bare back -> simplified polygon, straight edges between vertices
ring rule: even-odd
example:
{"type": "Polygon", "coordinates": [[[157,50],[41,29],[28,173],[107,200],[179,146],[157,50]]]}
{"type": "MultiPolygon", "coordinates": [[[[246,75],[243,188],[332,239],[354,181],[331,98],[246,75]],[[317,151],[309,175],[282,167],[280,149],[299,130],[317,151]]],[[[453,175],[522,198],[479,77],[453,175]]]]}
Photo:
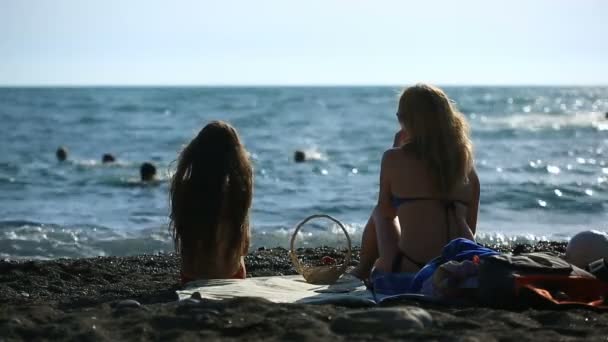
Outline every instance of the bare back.
{"type": "Polygon", "coordinates": [[[245,274],[244,261],[244,256],[247,254],[249,246],[249,239],[250,231],[246,232],[242,250],[233,250],[226,242],[229,237],[226,233],[227,229],[224,229],[220,226],[218,230],[218,236],[216,236],[216,248],[214,253],[209,253],[202,244],[196,244],[199,246],[191,246],[192,250],[187,253],[182,253],[182,274],[192,279],[216,279],[243,278],[245,274]]]}
{"type": "MultiPolygon", "coordinates": [[[[431,171],[424,161],[417,159],[413,152],[400,148],[395,148],[386,152],[382,167],[382,173],[380,201],[380,206],[384,212],[398,217],[401,233],[398,249],[408,256],[408,260],[412,259],[420,263],[424,263],[439,255],[443,246],[452,239],[460,237],[474,240],[479,202],[479,181],[474,169],[470,173],[468,182],[459,186],[450,194],[446,196],[440,194],[433,180],[431,171]]],[[[418,269],[417,265],[410,265],[404,269],[410,271],[418,269]]]]}

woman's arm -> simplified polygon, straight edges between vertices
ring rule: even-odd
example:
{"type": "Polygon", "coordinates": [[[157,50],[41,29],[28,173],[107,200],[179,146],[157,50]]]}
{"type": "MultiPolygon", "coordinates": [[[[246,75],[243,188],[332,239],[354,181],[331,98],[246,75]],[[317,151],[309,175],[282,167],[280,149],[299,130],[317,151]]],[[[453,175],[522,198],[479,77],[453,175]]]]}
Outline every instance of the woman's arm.
{"type": "Polygon", "coordinates": [[[392,195],[390,183],[390,180],[388,176],[391,162],[391,150],[387,150],[383,155],[380,172],[380,185],[378,201],[377,207],[381,216],[386,219],[393,220],[397,214],[395,209],[392,205],[391,201],[392,195]]]}
{"type": "Polygon", "coordinates": [[[467,219],[467,223],[470,228],[474,236],[476,233],[476,228],[478,215],[480,196],[480,183],[477,174],[473,168],[469,176],[469,181],[472,187],[472,199],[470,204],[468,208],[467,219]]]}

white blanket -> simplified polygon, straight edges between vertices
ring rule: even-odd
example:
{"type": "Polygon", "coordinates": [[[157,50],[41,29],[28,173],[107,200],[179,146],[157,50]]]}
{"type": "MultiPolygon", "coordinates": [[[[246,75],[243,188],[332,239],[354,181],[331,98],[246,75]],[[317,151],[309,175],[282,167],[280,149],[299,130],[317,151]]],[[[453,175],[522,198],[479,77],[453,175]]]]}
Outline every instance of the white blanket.
{"type": "Polygon", "coordinates": [[[346,273],[334,285],[317,285],[309,284],[300,276],[280,276],[247,278],[243,280],[229,279],[198,280],[186,284],[182,290],[176,291],[180,299],[189,298],[194,292],[199,292],[202,298],[217,300],[238,297],[260,297],[276,303],[311,303],[371,305],[375,304],[373,293],[367,290],[362,281],[346,273]]]}

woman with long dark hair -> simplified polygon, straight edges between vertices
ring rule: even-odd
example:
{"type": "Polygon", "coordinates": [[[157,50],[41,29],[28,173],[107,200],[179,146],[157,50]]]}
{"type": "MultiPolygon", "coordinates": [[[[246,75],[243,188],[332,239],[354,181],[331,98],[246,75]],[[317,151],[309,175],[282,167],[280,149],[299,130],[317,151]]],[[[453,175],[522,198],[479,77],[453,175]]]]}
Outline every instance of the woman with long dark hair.
{"type": "Polygon", "coordinates": [[[180,154],[176,171],[172,179],[170,193],[171,210],[170,219],[176,249],[181,256],[181,272],[182,282],[203,278],[246,278],[244,259],[249,247],[250,234],[249,227],[249,210],[251,205],[253,180],[251,163],[235,129],[225,122],[215,121],[205,126],[180,154]]]}

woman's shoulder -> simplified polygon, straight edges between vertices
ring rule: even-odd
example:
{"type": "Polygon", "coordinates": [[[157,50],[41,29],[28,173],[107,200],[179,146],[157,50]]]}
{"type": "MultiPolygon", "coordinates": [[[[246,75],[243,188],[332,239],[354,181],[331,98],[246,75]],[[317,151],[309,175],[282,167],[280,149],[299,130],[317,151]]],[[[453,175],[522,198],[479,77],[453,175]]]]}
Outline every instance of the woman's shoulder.
{"type": "Polygon", "coordinates": [[[383,161],[388,162],[393,162],[398,160],[403,162],[414,161],[418,160],[414,151],[413,151],[407,144],[399,147],[394,147],[386,150],[383,155],[383,161]]]}
{"type": "Polygon", "coordinates": [[[401,147],[395,147],[397,148],[392,148],[385,151],[382,159],[381,168],[398,177],[401,178],[403,177],[404,173],[414,172],[414,170],[421,170],[424,166],[416,157],[411,151],[405,150],[401,147]]]}
{"type": "Polygon", "coordinates": [[[395,147],[387,149],[383,154],[382,159],[382,165],[383,165],[387,166],[392,165],[401,157],[400,154],[404,152],[402,152],[400,147],[395,147]]]}

